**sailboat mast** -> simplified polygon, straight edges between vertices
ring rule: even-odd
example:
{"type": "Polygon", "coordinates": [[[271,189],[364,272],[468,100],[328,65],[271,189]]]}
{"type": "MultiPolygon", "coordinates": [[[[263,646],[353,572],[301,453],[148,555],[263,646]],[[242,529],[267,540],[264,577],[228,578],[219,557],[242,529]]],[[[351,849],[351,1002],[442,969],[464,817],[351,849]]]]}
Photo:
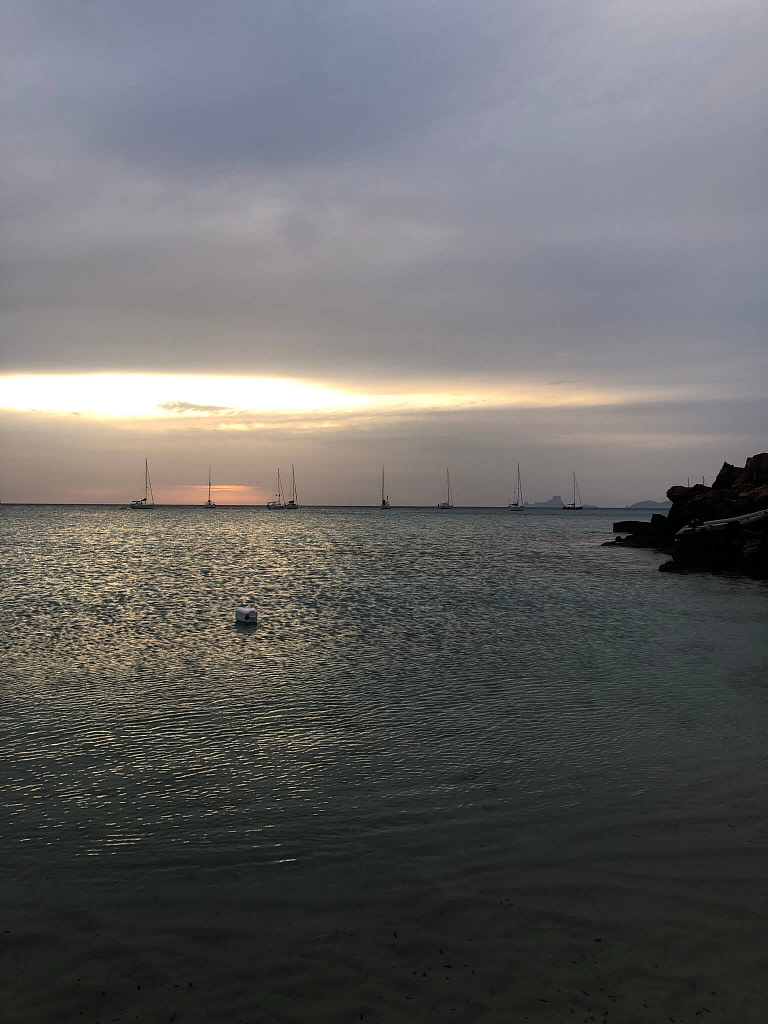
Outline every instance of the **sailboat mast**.
{"type": "Polygon", "coordinates": [[[211,498],[211,467],[209,464],[209,469],[208,492],[208,501],[210,504],[211,498]]]}
{"type": "Polygon", "coordinates": [[[145,458],[145,504],[147,501],[147,496],[151,496],[151,504],[154,505],[154,494],[153,496],[151,481],[148,469],[148,459],[145,458]]]}

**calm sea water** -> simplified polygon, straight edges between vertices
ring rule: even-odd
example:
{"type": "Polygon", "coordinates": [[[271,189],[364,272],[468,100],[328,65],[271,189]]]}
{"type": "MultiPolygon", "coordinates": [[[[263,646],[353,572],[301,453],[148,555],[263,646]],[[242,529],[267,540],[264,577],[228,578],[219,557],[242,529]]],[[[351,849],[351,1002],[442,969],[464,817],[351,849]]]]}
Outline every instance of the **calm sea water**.
{"type": "Polygon", "coordinates": [[[768,741],[768,594],[765,585],[733,578],[660,575],[656,553],[600,547],[619,512],[509,514],[502,510],[306,509],[284,514],[244,508],[161,508],[142,514],[118,507],[1,507],[3,628],[0,703],[3,885],[43,906],[102,892],[236,897],[339,898],[402,885],[445,884],[467,872],[522,871],[543,856],[619,855],[628,838],[686,826],[710,831],[763,822],[768,741]],[[234,609],[245,601],[259,608],[259,625],[252,630],[235,625],[234,609]]]}
{"type": "Polygon", "coordinates": [[[292,864],[297,874],[342,865],[349,871],[395,870],[415,856],[433,859],[438,867],[512,849],[528,833],[594,830],[619,815],[711,813],[712,786],[736,786],[735,799],[750,800],[749,773],[766,753],[768,645],[765,586],[735,579],[659,575],[657,554],[601,548],[616,512],[514,515],[498,510],[434,510],[304,509],[292,514],[249,509],[166,508],[142,515],[119,507],[3,507],[3,656],[0,712],[5,761],[0,793],[6,817],[3,871],[34,873],[39,860],[52,872],[87,864],[90,880],[124,870],[179,877],[243,868],[268,879],[276,865],[292,864]],[[259,608],[259,626],[249,630],[234,624],[234,608],[245,601],[259,608]]]}

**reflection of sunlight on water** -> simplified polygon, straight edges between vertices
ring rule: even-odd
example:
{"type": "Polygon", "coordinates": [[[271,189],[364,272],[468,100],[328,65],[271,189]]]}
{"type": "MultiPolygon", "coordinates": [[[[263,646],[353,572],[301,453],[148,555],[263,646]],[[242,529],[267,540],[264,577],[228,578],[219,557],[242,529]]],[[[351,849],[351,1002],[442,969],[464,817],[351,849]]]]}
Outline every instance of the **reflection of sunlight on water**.
{"type": "Polygon", "coordinates": [[[723,680],[757,649],[753,590],[736,588],[722,609],[722,582],[698,583],[681,605],[678,582],[656,577],[645,553],[607,554],[596,542],[610,523],[594,517],[531,516],[513,521],[502,513],[466,513],[447,519],[426,511],[400,511],[384,524],[375,511],[303,511],[289,518],[245,509],[210,518],[193,509],[157,509],[150,520],[113,509],[29,508],[12,512],[14,563],[0,600],[9,638],[0,708],[7,738],[7,771],[0,795],[9,811],[13,836],[34,849],[49,845],[94,859],[135,849],[148,864],[205,859],[270,863],[372,855],[385,832],[407,847],[444,849],[450,832],[589,815],[598,778],[601,806],[621,807],[631,792],[667,804],[684,773],[669,766],[726,749],[727,739],[754,712],[748,690],[723,717],[723,680]],[[258,630],[237,631],[233,609],[244,597],[260,610],[258,630]],[[29,616],[29,594],[46,612],[29,616]]]}

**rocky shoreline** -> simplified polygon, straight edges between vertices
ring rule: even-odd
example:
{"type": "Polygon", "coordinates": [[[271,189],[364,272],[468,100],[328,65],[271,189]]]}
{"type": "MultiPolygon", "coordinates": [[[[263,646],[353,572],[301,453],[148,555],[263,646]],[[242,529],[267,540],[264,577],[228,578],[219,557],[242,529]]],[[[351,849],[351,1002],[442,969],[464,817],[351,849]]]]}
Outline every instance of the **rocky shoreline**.
{"type": "Polygon", "coordinates": [[[754,579],[768,579],[768,516],[753,515],[768,510],[768,453],[761,453],[748,458],[743,468],[724,463],[712,485],[673,486],[666,493],[672,504],[667,515],[652,514],[650,522],[624,521],[614,523],[613,532],[623,534],[605,545],[652,548],[671,558],[659,566],[660,571],[671,572],[702,571],[736,573],[754,579]]]}

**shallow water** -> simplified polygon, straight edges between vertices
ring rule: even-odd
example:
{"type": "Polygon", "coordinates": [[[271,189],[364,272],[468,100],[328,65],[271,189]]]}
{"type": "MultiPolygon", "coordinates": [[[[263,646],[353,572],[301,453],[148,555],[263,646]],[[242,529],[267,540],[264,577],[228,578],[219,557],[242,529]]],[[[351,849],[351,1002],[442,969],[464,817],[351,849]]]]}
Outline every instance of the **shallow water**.
{"type": "Polygon", "coordinates": [[[458,891],[473,874],[526,871],[543,862],[622,856],[631,835],[653,845],[674,829],[703,830],[710,846],[739,827],[750,844],[763,841],[768,717],[768,592],[763,584],[731,578],[658,574],[656,553],[601,547],[618,512],[508,514],[501,510],[311,509],[271,513],[261,509],[160,508],[143,514],[116,507],[3,507],[1,728],[3,739],[3,880],[11,890],[52,906],[102,891],[186,899],[213,892],[227,900],[376,898],[393,888],[418,900],[425,882],[458,891]],[[251,630],[234,624],[234,608],[245,601],[259,608],[259,625],[251,630]]]}

